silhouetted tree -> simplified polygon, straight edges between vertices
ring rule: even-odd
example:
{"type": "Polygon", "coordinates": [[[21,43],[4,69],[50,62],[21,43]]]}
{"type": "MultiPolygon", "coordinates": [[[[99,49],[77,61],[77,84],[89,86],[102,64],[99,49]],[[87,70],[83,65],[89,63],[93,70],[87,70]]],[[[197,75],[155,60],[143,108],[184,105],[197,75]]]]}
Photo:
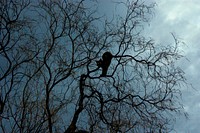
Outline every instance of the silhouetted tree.
{"type": "Polygon", "coordinates": [[[144,38],[141,33],[143,26],[151,17],[154,4],[146,4],[141,0],[125,1],[114,3],[123,7],[126,14],[116,16],[112,19],[108,19],[100,14],[98,14],[98,2],[94,1],[74,0],[50,0],[46,1],[42,0],[32,2],[25,0],[3,0],[1,3],[1,31],[0,54],[0,87],[1,85],[0,94],[0,132],[63,132],[68,133],[85,132],[169,132],[172,128],[171,126],[174,114],[183,112],[182,107],[179,102],[180,94],[180,84],[185,83],[184,72],[174,64],[181,58],[178,46],[179,42],[173,34],[175,45],[164,46],[155,44],[153,40],[144,38]],[[112,56],[107,61],[103,54],[109,51],[112,56]]]}

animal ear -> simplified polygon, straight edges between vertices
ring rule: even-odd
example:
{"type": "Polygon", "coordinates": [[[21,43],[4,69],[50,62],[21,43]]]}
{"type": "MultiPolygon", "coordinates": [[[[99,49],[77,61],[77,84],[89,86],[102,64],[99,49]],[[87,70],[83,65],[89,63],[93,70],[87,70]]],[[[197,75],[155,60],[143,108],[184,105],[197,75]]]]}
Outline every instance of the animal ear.
{"type": "Polygon", "coordinates": [[[99,65],[99,61],[96,61],[96,65],[98,66],[99,65]]]}

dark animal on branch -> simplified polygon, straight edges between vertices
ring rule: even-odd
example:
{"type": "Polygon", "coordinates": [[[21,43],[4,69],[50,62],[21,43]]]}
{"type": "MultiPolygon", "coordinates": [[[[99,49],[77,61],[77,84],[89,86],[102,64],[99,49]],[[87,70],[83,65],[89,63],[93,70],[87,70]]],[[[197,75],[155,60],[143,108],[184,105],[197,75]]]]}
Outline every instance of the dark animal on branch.
{"type": "Polygon", "coordinates": [[[113,57],[113,55],[109,52],[105,52],[102,57],[103,58],[98,61],[96,61],[97,65],[97,66],[102,68],[102,72],[101,76],[106,76],[107,74],[108,68],[110,64],[113,57]]]}

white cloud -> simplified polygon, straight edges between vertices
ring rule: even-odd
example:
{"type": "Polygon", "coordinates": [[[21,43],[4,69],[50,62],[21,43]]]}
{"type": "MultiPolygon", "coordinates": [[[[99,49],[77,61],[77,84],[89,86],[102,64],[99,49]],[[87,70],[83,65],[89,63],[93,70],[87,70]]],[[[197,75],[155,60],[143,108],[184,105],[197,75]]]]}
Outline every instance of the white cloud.
{"type": "Polygon", "coordinates": [[[199,113],[200,109],[200,81],[199,83],[200,73],[199,69],[200,63],[200,40],[199,42],[200,34],[200,0],[164,0],[160,1],[156,0],[157,6],[155,12],[155,16],[150,25],[151,26],[146,28],[145,35],[148,37],[150,34],[152,38],[154,38],[157,43],[166,44],[171,44],[173,41],[170,35],[171,32],[175,32],[186,44],[188,46],[180,48],[184,51],[184,54],[189,61],[184,59],[179,63],[186,73],[186,77],[188,82],[192,83],[196,90],[189,88],[182,88],[183,98],[183,103],[185,108],[189,115],[189,120],[181,119],[178,120],[175,126],[176,131],[180,133],[189,132],[199,132],[199,127],[200,123],[199,121],[200,117],[199,113]]]}
{"type": "MultiPolygon", "coordinates": [[[[184,54],[189,61],[185,59],[181,60],[179,63],[186,73],[186,77],[189,83],[192,83],[196,90],[186,87],[182,88],[184,109],[185,108],[189,115],[189,120],[187,121],[182,118],[177,120],[175,128],[178,133],[193,132],[198,132],[200,123],[199,121],[200,117],[199,113],[200,109],[200,87],[199,89],[200,84],[199,80],[200,76],[199,65],[200,67],[200,40],[199,42],[200,34],[200,0],[154,0],[157,4],[155,11],[155,15],[149,27],[145,27],[144,34],[147,38],[152,37],[156,43],[161,44],[170,44],[174,41],[170,33],[172,32],[174,33],[185,42],[187,46],[182,46],[181,48],[184,52],[184,54]]],[[[117,11],[121,12],[123,10],[118,10],[114,7],[110,7],[108,2],[104,0],[103,4],[108,6],[103,8],[112,9],[112,13],[117,11]]],[[[107,10],[104,11],[107,12],[107,10]]]]}

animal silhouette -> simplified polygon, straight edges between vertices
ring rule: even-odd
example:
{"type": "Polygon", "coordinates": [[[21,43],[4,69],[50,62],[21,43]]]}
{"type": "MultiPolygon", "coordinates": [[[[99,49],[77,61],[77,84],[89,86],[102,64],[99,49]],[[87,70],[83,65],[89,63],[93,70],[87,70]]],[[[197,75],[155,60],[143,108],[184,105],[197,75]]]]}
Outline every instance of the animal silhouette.
{"type": "Polygon", "coordinates": [[[105,52],[102,57],[103,58],[98,61],[96,61],[97,65],[97,66],[102,68],[102,72],[101,76],[103,76],[103,77],[107,75],[108,68],[110,64],[113,57],[113,55],[109,52],[105,52]]]}

